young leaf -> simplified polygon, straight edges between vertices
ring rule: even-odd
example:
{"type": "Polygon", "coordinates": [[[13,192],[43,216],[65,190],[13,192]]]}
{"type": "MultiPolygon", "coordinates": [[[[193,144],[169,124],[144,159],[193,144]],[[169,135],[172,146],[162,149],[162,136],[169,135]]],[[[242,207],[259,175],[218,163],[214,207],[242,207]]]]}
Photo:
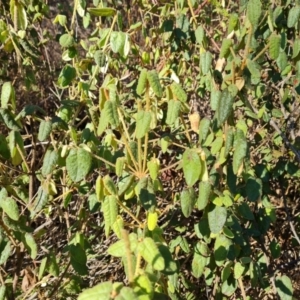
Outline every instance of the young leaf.
{"type": "Polygon", "coordinates": [[[180,101],[175,100],[172,100],[168,101],[168,106],[166,122],[168,125],[172,125],[176,120],[178,117],[180,111],[181,103],[180,101]]]}
{"type": "Polygon", "coordinates": [[[275,60],[276,58],[277,60],[280,51],[280,47],[281,37],[279,35],[273,34],[270,38],[270,44],[269,49],[270,57],[275,60]]]}
{"type": "Polygon", "coordinates": [[[208,203],[211,190],[211,185],[209,181],[201,181],[199,184],[199,195],[197,201],[197,206],[199,210],[203,210],[207,205],[208,203]]]}
{"type": "Polygon", "coordinates": [[[149,211],[147,217],[147,226],[150,231],[152,231],[156,228],[158,219],[158,215],[156,211],[152,213],[152,212],[149,211]]]}
{"type": "Polygon", "coordinates": [[[86,175],[88,174],[92,164],[92,158],[89,152],[81,148],[77,148],[79,149],[71,149],[68,156],[66,160],[66,166],[68,173],[73,182],[78,182],[85,178],[86,175]]]}
{"type": "Polygon", "coordinates": [[[52,130],[52,124],[51,120],[42,120],[39,127],[38,138],[39,141],[45,141],[49,136],[52,130]]]}
{"type": "Polygon", "coordinates": [[[153,180],[157,179],[158,174],[160,165],[160,163],[158,159],[153,157],[150,162],[149,160],[147,163],[147,165],[150,175],[150,176],[152,179],[153,180]]]}
{"type": "Polygon", "coordinates": [[[249,20],[253,27],[257,27],[261,14],[261,9],[262,5],[260,0],[249,0],[247,7],[247,16],[249,20]]]}
{"type": "Polygon", "coordinates": [[[137,114],[136,127],[136,138],[143,138],[149,130],[151,121],[151,112],[147,111],[140,110],[137,114]]]}
{"type": "Polygon", "coordinates": [[[139,77],[137,86],[136,91],[139,96],[141,96],[144,91],[144,90],[146,86],[147,80],[147,71],[146,69],[142,69],[139,77]]]}
{"type": "Polygon", "coordinates": [[[162,86],[161,86],[158,74],[155,70],[154,70],[147,72],[147,77],[150,85],[152,89],[157,97],[161,98],[163,94],[162,86]]]}
{"type": "Polygon", "coordinates": [[[195,150],[191,149],[187,149],[184,153],[182,158],[183,162],[183,171],[186,182],[189,187],[193,186],[199,178],[201,173],[201,165],[200,158],[198,154],[195,150]]]}
{"type": "Polygon", "coordinates": [[[105,188],[108,192],[109,194],[114,195],[116,196],[117,194],[117,189],[113,181],[109,175],[107,174],[103,179],[103,183],[105,188]]]}
{"type": "Polygon", "coordinates": [[[227,211],[225,207],[217,206],[216,206],[209,212],[208,213],[208,219],[209,227],[211,232],[217,234],[222,230],[227,218],[227,211]]]}
{"type": "Polygon", "coordinates": [[[238,174],[238,172],[246,155],[247,151],[247,141],[244,139],[240,139],[235,148],[234,154],[233,157],[233,170],[234,174],[238,174]]]}
{"type": "Polygon", "coordinates": [[[187,189],[184,189],[181,193],[180,197],[181,203],[181,207],[183,215],[187,218],[190,216],[194,207],[196,200],[195,192],[193,188],[191,187],[187,189]]]}
{"type": "Polygon", "coordinates": [[[172,92],[175,97],[182,102],[186,102],[187,100],[187,95],[186,93],[180,84],[176,82],[173,82],[170,87],[171,87],[172,92]]]}

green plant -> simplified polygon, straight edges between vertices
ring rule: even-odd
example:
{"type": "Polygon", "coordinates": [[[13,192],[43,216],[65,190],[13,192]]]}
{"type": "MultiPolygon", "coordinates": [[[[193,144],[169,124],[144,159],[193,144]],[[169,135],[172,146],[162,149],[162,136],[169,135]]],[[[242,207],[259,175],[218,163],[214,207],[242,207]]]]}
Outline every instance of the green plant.
{"type": "MultiPolygon", "coordinates": [[[[64,30],[59,39],[63,65],[55,76],[54,92],[59,104],[52,115],[38,105],[26,104],[20,109],[18,92],[11,81],[2,82],[0,118],[3,128],[0,138],[1,179],[0,208],[3,217],[0,223],[0,264],[12,265],[14,258],[19,261],[5,279],[1,273],[0,299],[15,297],[24,298],[35,291],[41,297],[76,297],[85,299],[197,299],[205,294],[214,299],[253,299],[273,293],[284,299],[292,299],[294,290],[287,270],[280,272],[280,260],[284,252],[276,226],[282,222],[276,198],[282,197],[288,224],[294,237],[285,243],[299,247],[300,241],[289,210],[288,198],[297,199],[300,155],[298,141],[299,44],[298,37],[299,4],[268,3],[257,0],[244,1],[239,7],[234,3],[225,4],[179,0],[172,3],[154,3],[146,1],[133,1],[143,16],[143,21],[137,21],[135,8],[119,8],[117,1],[74,1],[72,17],[59,12],[52,22],[64,30]],[[116,281],[99,279],[93,287],[83,289],[90,272],[89,262],[99,259],[97,232],[102,248],[106,239],[110,241],[105,253],[117,259],[126,280],[120,274],[116,281]],[[52,226],[52,219],[60,220],[65,240],[61,250],[51,250],[51,244],[41,251],[42,244],[49,236],[45,227],[52,226]],[[23,265],[26,254],[35,267],[31,274],[23,265]],[[51,277],[58,279],[42,292],[41,286],[51,277]],[[77,30],[91,26],[93,31],[78,35],[77,30]],[[28,282],[27,290],[20,275],[21,271],[28,282]],[[39,258],[39,267],[33,263],[39,258]]],[[[39,1],[10,1],[10,13],[3,4],[0,10],[6,18],[0,18],[0,41],[6,53],[15,53],[19,69],[26,74],[27,89],[34,89],[34,78],[29,66],[40,59],[22,45],[32,43],[33,37],[29,33],[39,18],[44,18],[49,8],[39,1]],[[20,45],[26,50],[26,56],[21,54],[20,45]],[[8,19],[13,20],[14,28],[9,24],[8,19]]],[[[39,45],[47,48],[46,42],[39,45]]]]}

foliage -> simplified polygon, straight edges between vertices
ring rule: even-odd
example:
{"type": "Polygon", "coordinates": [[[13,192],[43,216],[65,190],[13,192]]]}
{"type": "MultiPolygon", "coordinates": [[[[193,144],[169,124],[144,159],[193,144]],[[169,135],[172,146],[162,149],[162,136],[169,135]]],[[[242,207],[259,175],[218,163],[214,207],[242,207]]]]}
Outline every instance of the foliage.
{"type": "Polygon", "coordinates": [[[44,71],[42,55],[47,57],[49,75],[53,76],[57,106],[48,111],[36,103],[22,103],[21,90],[16,87],[8,67],[1,70],[9,79],[1,81],[0,136],[0,210],[2,217],[0,221],[0,299],[22,298],[35,293],[41,297],[92,299],[197,299],[205,294],[212,299],[253,299],[275,293],[282,299],[292,299],[294,290],[289,272],[281,273],[278,259],[285,256],[276,229],[280,221],[276,201],[282,197],[293,238],[286,241],[298,247],[300,242],[285,198],[296,199],[299,188],[299,120],[300,44],[298,36],[300,4],[254,0],[244,1],[239,5],[231,0],[226,8],[224,2],[181,0],[168,3],[164,1],[128,1],[128,5],[115,1],[73,1],[71,13],[57,10],[52,23],[62,31],[57,39],[61,53],[61,66],[51,71],[49,39],[45,31],[42,37],[37,29],[49,15],[50,7],[42,1],[12,1],[0,5],[0,42],[6,67],[13,61],[17,64],[18,76],[28,91],[36,90],[38,78],[44,71]],[[105,254],[118,259],[118,269],[115,280],[99,278],[88,284],[84,283],[91,270],[90,262],[99,259],[98,248],[108,244],[105,254]],[[67,239],[60,250],[47,243],[56,216],[64,224],[60,229],[67,239]],[[24,257],[33,263],[26,269],[24,257]]]}

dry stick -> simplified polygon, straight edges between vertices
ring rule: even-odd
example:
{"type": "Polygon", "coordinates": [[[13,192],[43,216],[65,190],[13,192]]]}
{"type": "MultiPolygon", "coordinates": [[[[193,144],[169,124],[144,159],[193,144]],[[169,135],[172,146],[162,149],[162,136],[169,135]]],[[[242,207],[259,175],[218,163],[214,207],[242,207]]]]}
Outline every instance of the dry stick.
{"type": "Polygon", "coordinates": [[[59,287],[62,280],[66,274],[71,264],[71,260],[70,260],[67,265],[64,271],[60,277],[59,278],[57,282],[49,296],[48,299],[52,299],[55,297],[53,297],[57,291],[59,287]]]}
{"type": "Polygon", "coordinates": [[[242,277],[241,277],[237,279],[239,280],[238,281],[242,295],[243,299],[246,300],[247,298],[245,291],[244,286],[242,279],[242,277]]]}
{"type": "Polygon", "coordinates": [[[287,215],[287,219],[290,227],[295,239],[296,239],[299,245],[300,245],[300,240],[298,235],[292,222],[287,206],[287,201],[285,193],[283,191],[283,186],[281,181],[279,181],[279,182],[282,192],[283,201],[285,210],[287,215]]]}
{"type": "Polygon", "coordinates": [[[134,220],[138,223],[140,228],[143,228],[143,225],[131,212],[120,200],[117,200],[118,205],[122,207],[132,218],[134,220]]]}

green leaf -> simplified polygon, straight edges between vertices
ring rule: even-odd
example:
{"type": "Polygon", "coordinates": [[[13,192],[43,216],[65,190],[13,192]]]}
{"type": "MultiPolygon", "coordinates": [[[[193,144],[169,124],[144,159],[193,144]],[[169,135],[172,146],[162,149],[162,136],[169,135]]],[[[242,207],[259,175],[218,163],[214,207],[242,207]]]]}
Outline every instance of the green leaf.
{"type": "Polygon", "coordinates": [[[0,243],[0,266],[6,263],[7,260],[12,253],[11,242],[5,239],[3,239],[0,243]]]}
{"type": "Polygon", "coordinates": [[[121,54],[125,45],[126,33],[117,31],[113,31],[110,36],[110,44],[111,48],[114,53],[118,53],[121,54]]]}
{"type": "Polygon", "coordinates": [[[178,267],[176,261],[175,262],[170,251],[169,247],[163,244],[158,244],[158,247],[159,251],[163,257],[165,262],[165,267],[163,271],[162,269],[162,273],[166,275],[171,275],[177,272],[178,271],[178,267]]]}
{"type": "Polygon", "coordinates": [[[235,279],[239,279],[243,274],[246,268],[244,265],[239,262],[236,262],[234,266],[234,277],[235,279]]]}
{"type": "Polygon", "coordinates": [[[58,85],[62,87],[67,87],[76,77],[76,69],[70,65],[68,64],[64,66],[64,67],[60,73],[58,80],[58,85]]]}
{"type": "Polygon", "coordinates": [[[300,51],[300,39],[298,38],[294,40],[293,49],[293,54],[292,58],[295,58],[297,55],[298,57],[298,55],[300,51]]]}
{"type": "Polygon", "coordinates": [[[1,197],[0,202],[0,206],[7,215],[13,220],[17,221],[19,218],[19,211],[18,206],[15,200],[9,197],[1,197]]]}
{"type": "Polygon", "coordinates": [[[247,16],[250,22],[254,28],[258,25],[261,14],[261,9],[262,5],[260,0],[249,0],[247,7],[247,16]]]}
{"type": "Polygon", "coordinates": [[[238,21],[239,23],[239,18],[238,14],[234,13],[232,13],[229,18],[228,25],[228,31],[227,29],[228,34],[235,30],[237,27],[238,21]]]}
{"type": "Polygon", "coordinates": [[[45,177],[51,173],[54,169],[56,165],[58,160],[58,156],[57,151],[48,149],[44,157],[43,164],[41,171],[43,176],[45,177]]]}
{"type": "Polygon", "coordinates": [[[10,155],[12,160],[12,164],[15,166],[16,166],[22,163],[23,160],[21,155],[20,152],[21,150],[22,155],[25,156],[24,142],[23,141],[21,134],[17,131],[11,131],[9,134],[9,141],[10,155]]]}
{"type": "Polygon", "coordinates": [[[99,67],[104,67],[106,63],[106,56],[104,52],[100,50],[96,50],[98,51],[95,51],[94,55],[94,59],[96,63],[99,67]]]}
{"type": "Polygon", "coordinates": [[[137,112],[136,129],[136,138],[143,138],[149,130],[151,121],[151,112],[142,110],[141,110],[137,112]]]}
{"type": "Polygon", "coordinates": [[[66,160],[66,166],[68,173],[73,182],[78,182],[85,178],[87,174],[88,174],[92,164],[92,158],[89,152],[81,148],[77,148],[79,149],[71,149],[66,160]]]}
{"type": "Polygon", "coordinates": [[[26,11],[22,3],[14,1],[10,1],[10,7],[11,19],[15,22],[16,22],[15,26],[16,30],[26,30],[28,23],[26,11]]]}
{"type": "Polygon", "coordinates": [[[102,115],[105,119],[107,117],[108,122],[114,127],[118,127],[119,125],[119,118],[117,108],[117,102],[113,100],[109,100],[105,102],[104,108],[102,114],[101,112],[100,122],[101,124],[101,121],[102,115]]]}
{"type": "Polygon", "coordinates": [[[223,142],[223,138],[221,135],[220,137],[216,137],[216,138],[212,144],[211,145],[211,154],[214,155],[218,154],[219,153],[221,148],[222,148],[223,142]]]}
{"type": "Polygon", "coordinates": [[[251,83],[254,84],[258,84],[260,82],[261,78],[260,65],[259,67],[258,63],[254,62],[251,60],[247,59],[247,67],[251,74],[251,83]]]}
{"type": "Polygon", "coordinates": [[[184,175],[187,185],[191,187],[192,186],[198,181],[201,173],[201,163],[199,155],[195,150],[191,149],[187,149],[184,153],[182,158],[183,166],[183,171],[184,175]]]}
{"type": "Polygon", "coordinates": [[[226,88],[223,92],[222,90],[221,97],[219,103],[218,109],[217,110],[217,114],[218,124],[221,125],[226,121],[230,114],[232,110],[235,95],[231,93],[230,94],[229,88],[226,88]]]}
{"type": "Polygon", "coordinates": [[[211,190],[211,185],[209,181],[201,181],[199,184],[199,194],[197,202],[197,206],[199,210],[203,210],[207,205],[208,203],[211,190]]]}
{"type": "Polygon", "coordinates": [[[37,213],[46,205],[50,198],[50,196],[46,190],[41,186],[40,186],[38,190],[38,193],[33,204],[33,208],[31,211],[31,217],[32,219],[35,215],[37,213]]]}
{"type": "Polygon", "coordinates": [[[275,285],[278,293],[281,300],[292,300],[293,298],[293,289],[291,280],[285,275],[281,276],[277,276],[275,281],[275,285]]]}
{"type": "Polygon", "coordinates": [[[145,237],[143,241],[138,244],[138,250],[141,255],[145,260],[147,262],[152,265],[154,269],[160,271],[164,270],[165,266],[165,262],[164,259],[159,251],[157,246],[152,238],[148,237],[145,237]]]}
{"type": "Polygon", "coordinates": [[[198,26],[195,32],[195,34],[196,40],[198,44],[202,44],[203,41],[205,37],[205,32],[202,26],[198,26]]]}
{"type": "Polygon", "coordinates": [[[235,149],[233,157],[233,170],[234,174],[237,174],[240,168],[247,153],[247,141],[243,139],[240,139],[235,148],[235,149]]]}
{"type": "Polygon", "coordinates": [[[154,70],[147,72],[147,76],[150,86],[157,97],[161,98],[163,94],[162,86],[161,86],[158,74],[155,70],[154,70]]]}
{"type": "Polygon", "coordinates": [[[172,125],[177,120],[180,110],[181,106],[181,102],[176,100],[171,100],[169,101],[168,102],[168,106],[166,122],[168,125],[172,125]]]}
{"type": "Polygon", "coordinates": [[[222,230],[227,218],[227,211],[225,207],[215,206],[212,210],[208,212],[208,220],[210,231],[215,234],[217,234],[222,230]]]}
{"type": "Polygon", "coordinates": [[[88,274],[88,269],[86,265],[87,261],[87,258],[85,250],[84,250],[80,244],[72,244],[67,246],[70,254],[70,260],[71,264],[74,269],[78,274],[83,276],[88,274]]]}
{"type": "Polygon", "coordinates": [[[212,55],[208,50],[200,55],[200,64],[201,70],[203,75],[206,75],[210,71],[212,60],[212,55]]]}
{"type": "Polygon", "coordinates": [[[33,259],[35,259],[37,255],[38,251],[37,245],[32,234],[28,233],[26,233],[24,237],[25,242],[24,244],[29,253],[30,253],[30,257],[33,259]]]}
{"type": "Polygon", "coordinates": [[[212,89],[211,94],[210,100],[211,108],[214,111],[216,111],[219,105],[219,104],[221,97],[221,91],[216,89],[212,89]]]}
{"type": "Polygon", "coordinates": [[[6,298],[5,299],[6,290],[6,286],[4,285],[0,285],[0,300],[5,300],[6,298]]]}
{"type": "Polygon", "coordinates": [[[232,269],[233,262],[232,261],[228,261],[225,265],[223,269],[221,274],[221,278],[222,282],[224,282],[228,279],[232,272],[231,268],[232,269]]]}
{"type": "Polygon", "coordinates": [[[201,277],[203,273],[207,262],[207,258],[203,256],[202,255],[195,252],[193,257],[192,264],[192,273],[194,277],[199,278],[201,277]]]}
{"type": "Polygon", "coordinates": [[[248,220],[254,220],[254,216],[249,206],[246,202],[242,202],[237,208],[242,217],[248,220]]]}
{"type": "Polygon", "coordinates": [[[222,266],[227,257],[229,249],[232,244],[232,241],[223,235],[221,234],[217,236],[214,247],[214,255],[217,267],[218,266],[222,266]]]}
{"type": "Polygon", "coordinates": [[[8,105],[10,101],[14,110],[15,108],[15,91],[13,86],[11,82],[6,82],[2,85],[1,96],[1,108],[8,108],[8,105]]]}
{"type": "Polygon", "coordinates": [[[103,179],[103,183],[106,190],[107,190],[109,194],[117,196],[118,193],[115,184],[109,175],[107,174],[103,179]]]}
{"type": "MultiPolygon", "coordinates": [[[[153,299],[154,289],[152,283],[146,274],[142,274],[135,277],[134,282],[134,292],[139,297],[135,299],[153,299]]],[[[129,300],[133,299],[131,298],[132,299],[127,299],[129,300]]]]}
{"type": "Polygon", "coordinates": [[[200,122],[199,129],[199,141],[204,142],[206,139],[209,132],[210,126],[210,121],[207,117],[203,118],[200,122]]]}
{"type": "Polygon", "coordinates": [[[91,288],[89,288],[85,290],[78,296],[78,300],[98,300],[102,299],[104,300],[108,300],[112,297],[110,297],[113,290],[113,283],[109,281],[108,282],[104,282],[97,285],[91,288]]]}
{"type": "Polygon", "coordinates": [[[1,118],[5,124],[8,128],[12,130],[16,130],[16,131],[21,129],[20,123],[16,121],[15,118],[14,114],[8,109],[6,109],[0,108],[0,120],[1,122],[1,118]]]}
{"type": "MultiPolygon", "coordinates": [[[[123,239],[109,246],[108,250],[107,248],[107,253],[113,256],[117,257],[121,257],[126,256],[126,244],[124,240],[123,239]]],[[[129,237],[130,245],[130,251],[133,252],[136,250],[138,243],[138,241],[136,233],[130,233],[129,237]]]]}
{"type": "Polygon", "coordinates": [[[59,41],[60,45],[65,48],[68,48],[73,46],[75,42],[75,41],[72,35],[68,33],[61,35],[59,41]]]}
{"type": "Polygon", "coordinates": [[[232,127],[228,127],[226,132],[225,139],[225,146],[224,157],[226,158],[228,155],[232,147],[233,143],[234,136],[234,132],[232,127]]]}
{"type": "Polygon", "coordinates": [[[254,202],[260,199],[262,194],[262,183],[261,179],[257,179],[253,177],[249,177],[247,180],[246,187],[246,193],[249,200],[250,201],[254,202]]]}
{"type": "Polygon", "coordinates": [[[238,287],[237,280],[232,277],[234,276],[230,276],[225,282],[223,282],[221,289],[222,293],[228,297],[232,296],[235,291],[236,291],[237,287],[238,287]]]}
{"type": "Polygon", "coordinates": [[[187,95],[183,88],[182,87],[179,83],[173,82],[170,87],[171,87],[172,92],[175,97],[182,102],[186,102],[187,100],[187,95]]]}
{"type": "Polygon", "coordinates": [[[45,141],[49,136],[52,130],[52,121],[50,120],[42,120],[39,127],[38,138],[39,141],[45,141]]]}
{"type": "Polygon", "coordinates": [[[94,8],[90,7],[86,10],[93,16],[98,16],[96,17],[103,16],[103,17],[114,16],[116,14],[116,10],[112,8],[107,7],[103,8],[94,8]]]}
{"type": "Polygon", "coordinates": [[[136,91],[139,96],[141,96],[143,93],[146,87],[147,79],[147,71],[146,69],[142,69],[139,77],[137,86],[136,91]]]}
{"type": "Polygon", "coordinates": [[[157,158],[152,158],[150,162],[149,160],[147,163],[147,165],[151,179],[153,180],[157,179],[160,166],[159,161],[157,158]]]}
{"type": "Polygon", "coordinates": [[[295,27],[295,26],[299,19],[300,13],[300,7],[299,5],[295,5],[297,6],[292,7],[289,11],[287,23],[287,26],[290,28],[295,27]]]}
{"type": "Polygon", "coordinates": [[[281,37],[279,35],[273,34],[270,38],[270,42],[269,51],[271,59],[277,59],[279,54],[280,50],[281,37]]]}
{"type": "Polygon", "coordinates": [[[180,197],[181,203],[181,208],[184,216],[187,218],[190,216],[194,207],[196,200],[195,192],[193,188],[191,187],[187,189],[184,189],[181,193],[180,197]]]}
{"type": "Polygon", "coordinates": [[[281,254],[281,247],[279,243],[277,242],[275,241],[277,240],[272,240],[270,244],[270,249],[272,257],[275,259],[279,258],[281,254]]]}
{"type": "Polygon", "coordinates": [[[117,197],[113,195],[109,195],[111,196],[106,196],[104,200],[102,205],[102,209],[104,217],[105,225],[105,233],[106,237],[108,237],[111,227],[116,220],[117,218],[118,212],[117,197]]]}
{"type": "Polygon", "coordinates": [[[223,58],[228,56],[230,52],[230,47],[232,47],[232,40],[230,39],[225,39],[227,38],[223,39],[222,44],[220,51],[220,58],[223,58]]]}
{"type": "Polygon", "coordinates": [[[3,159],[8,160],[10,157],[10,150],[5,136],[1,134],[0,135],[0,155],[3,159]]]}

